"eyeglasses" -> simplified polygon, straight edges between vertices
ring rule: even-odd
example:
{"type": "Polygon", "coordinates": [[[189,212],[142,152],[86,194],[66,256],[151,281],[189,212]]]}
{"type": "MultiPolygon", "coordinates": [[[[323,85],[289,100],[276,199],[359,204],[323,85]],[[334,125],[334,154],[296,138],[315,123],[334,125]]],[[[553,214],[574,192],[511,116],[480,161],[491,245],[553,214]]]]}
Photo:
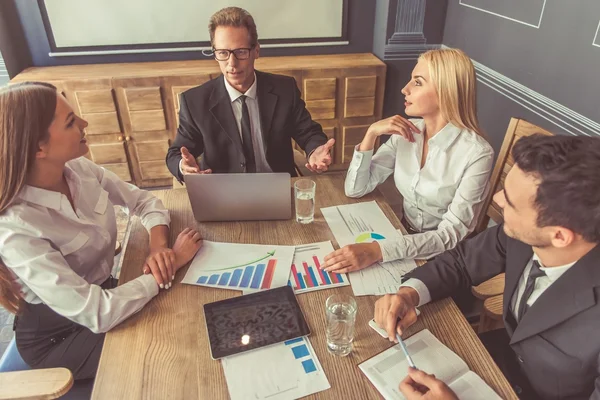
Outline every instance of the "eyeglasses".
{"type": "Polygon", "coordinates": [[[221,61],[227,61],[230,57],[232,53],[238,60],[244,60],[249,58],[251,50],[255,47],[254,45],[249,48],[241,48],[232,50],[226,49],[213,49],[213,54],[216,60],[221,61]]]}

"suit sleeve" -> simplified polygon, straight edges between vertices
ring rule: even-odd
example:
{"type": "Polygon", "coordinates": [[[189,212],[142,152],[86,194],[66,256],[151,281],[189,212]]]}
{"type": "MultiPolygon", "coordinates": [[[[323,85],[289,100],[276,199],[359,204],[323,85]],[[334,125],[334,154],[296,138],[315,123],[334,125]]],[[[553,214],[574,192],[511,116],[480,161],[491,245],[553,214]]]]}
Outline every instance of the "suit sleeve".
{"type": "Polygon", "coordinates": [[[590,400],[600,400],[600,354],[598,354],[597,359],[597,370],[595,382],[594,386],[594,390],[590,397],[590,400]]]}
{"type": "Polygon", "coordinates": [[[459,291],[469,290],[471,286],[477,285],[505,271],[506,261],[506,248],[508,238],[504,232],[502,224],[488,229],[470,240],[460,242],[454,249],[444,252],[431,261],[407,274],[405,278],[415,278],[424,283],[430,294],[433,301],[447,297],[459,291]]]}
{"type": "Polygon", "coordinates": [[[183,177],[179,168],[179,164],[182,157],[180,151],[181,147],[186,147],[195,158],[201,155],[204,151],[204,145],[202,135],[194,121],[186,101],[184,92],[180,97],[179,125],[177,131],[175,139],[167,152],[166,161],[168,167],[171,173],[182,183],[183,177]]]}
{"type": "Polygon", "coordinates": [[[292,110],[293,126],[292,137],[305,152],[308,157],[316,148],[326,143],[328,139],[324,133],[320,124],[312,120],[311,116],[305,106],[305,102],[301,98],[300,92],[297,87],[295,79],[292,78],[293,90],[294,92],[292,110]]]}

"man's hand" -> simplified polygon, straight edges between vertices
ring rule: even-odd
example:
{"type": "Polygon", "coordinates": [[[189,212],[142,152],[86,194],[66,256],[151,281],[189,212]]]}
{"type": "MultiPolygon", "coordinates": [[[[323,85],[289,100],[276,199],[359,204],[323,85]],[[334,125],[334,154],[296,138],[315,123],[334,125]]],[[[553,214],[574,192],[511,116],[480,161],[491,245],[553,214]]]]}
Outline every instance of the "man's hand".
{"type": "Polygon", "coordinates": [[[417,320],[416,307],[419,302],[419,296],[416,290],[410,287],[401,287],[396,294],[388,294],[376,301],[374,318],[379,327],[387,331],[389,340],[393,342],[397,342],[396,333],[402,335],[403,331],[411,325],[417,320]]]}
{"type": "Polygon", "coordinates": [[[430,375],[420,370],[409,367],[408,376],[399,384],[399,389],[406,398],[408,400],[459,400],[455,393],[443,382],[440,380],[436,379],[434,375],[430,375]]]}
{"type": "Polygon", "coordinates": [[[180,166],[181,171],[183,175],[192,174],[208,174],[212,173],[212,169],[206,169],[208,170],[201,171],[196,160],[186,147],[181,147],[180,151],[181,151],[182,160],[180,166]]]}
{"type": "Polygon", "coordinates": [[[329,272],[344,273],[360,270],[365,268],[377,262],[382,260],[381,248],[377,242],[371,243],[364,243],[348,245],[329,254],[324,258],[324,262],[321,268],[329,272]]]}
{"type": "Polygon", "coordinates": [[[332,162],[332,159],[330,151],[335,143],[335,139],[329,139],[327,143],[316,148],[311,154],[308,161],[305,165],[306,168],[313,172],[321,173],[322,172],[327,171],[328,167],[332,162]]]}

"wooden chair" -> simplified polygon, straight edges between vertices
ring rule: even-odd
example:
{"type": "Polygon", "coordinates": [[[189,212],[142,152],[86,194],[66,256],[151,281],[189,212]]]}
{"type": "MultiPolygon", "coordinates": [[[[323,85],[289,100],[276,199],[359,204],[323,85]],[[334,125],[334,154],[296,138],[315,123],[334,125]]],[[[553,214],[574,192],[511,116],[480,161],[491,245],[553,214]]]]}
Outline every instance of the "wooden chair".
{"type": "Polygon", "coordinates": [[[55,399],[64,395],[70,390],[74,383],[72,374],[67,368],[52,368],[48,369],[29,370],[0,373],[0,400],[9,399],[15,400],[20,399],[26,399],[30,400],[37,399],[55,399]]]}
{"type": "MultiPolygon", "coordinates": [[[[482,208],[487,211],[481,216],[474,233],[479,233],[486,229],[491,219],[497,224],[503,221],[501,208],[493,201],[493,196],[498,192],[502,190],[506,176],[514,164],[514,160],[511,153],[514,145],[520,138],[534,134],[539,133],[546,135],[553,135],[552,133],[522,119],[515,118],[511,118],[504,140],[490,179],[490,190],[482,208]]],[[[490,329],[494,326],[493,322],[501,321],[502,307],[502,297],[504,289],[504,274],[501,274],[481,284],[472,288],[473,295],[484,302],[480,318],[479,333],[483,332],[490,329]],[[490,310],[489,307],[496,307],[499,302],[500,306],[500,318],[496,321],[498,308],[490,310]]]]}

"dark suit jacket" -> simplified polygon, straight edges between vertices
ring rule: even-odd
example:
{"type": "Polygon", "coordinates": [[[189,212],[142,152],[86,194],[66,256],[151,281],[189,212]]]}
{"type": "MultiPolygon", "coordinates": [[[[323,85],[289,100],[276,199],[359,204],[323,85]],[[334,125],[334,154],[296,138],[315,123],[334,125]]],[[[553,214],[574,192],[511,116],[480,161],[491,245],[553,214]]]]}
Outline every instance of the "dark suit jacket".
{"type": "Polygon", "coordinates": [[[505,284],[503,317],[510,340],[510,345],[514,352],[523,372],[539,396],[544,399],[600,399],[600,246],[596,247],[583,257],[548,288],[542,294],[530,308],[516,327],[510,309],[510,303],[524,269],[533,255],[532,247],[507,236],[501,225],[489,229],[470,240],[459,243],[455,249],[445,252],[434,260],[413,271],[408,277],[420,279],[428,288],[433,300],[443,298],[459,290],[470,290],[471,285],[477,285],[500,273],[505,272],[505,284]]]}
{"type": "MultiPolygon", "coordinates": [[[[245,172],[245,160],[240,135],[231,106],[230,98],[224,84],[224,79],[222,75],[204,84],[188,90],[181,95],[180,100],[179,126],[176,137],[167,154],[166,162],[171,173],[181,181],[182,177],[179,171],[180,148],[185,145],[195,158],[203,154],[201,169],[211,168],[214,173],[238,173],[245,172]]],[[[302,100],[294,78],[256,71],[257,91],[262,133],[265,144],[266,158],[273,172],[287,172],[296,177],[291,141],[291,137],[309,154],[318,147],[328,141],[319,124],[313,121],[302,100]]]]}

